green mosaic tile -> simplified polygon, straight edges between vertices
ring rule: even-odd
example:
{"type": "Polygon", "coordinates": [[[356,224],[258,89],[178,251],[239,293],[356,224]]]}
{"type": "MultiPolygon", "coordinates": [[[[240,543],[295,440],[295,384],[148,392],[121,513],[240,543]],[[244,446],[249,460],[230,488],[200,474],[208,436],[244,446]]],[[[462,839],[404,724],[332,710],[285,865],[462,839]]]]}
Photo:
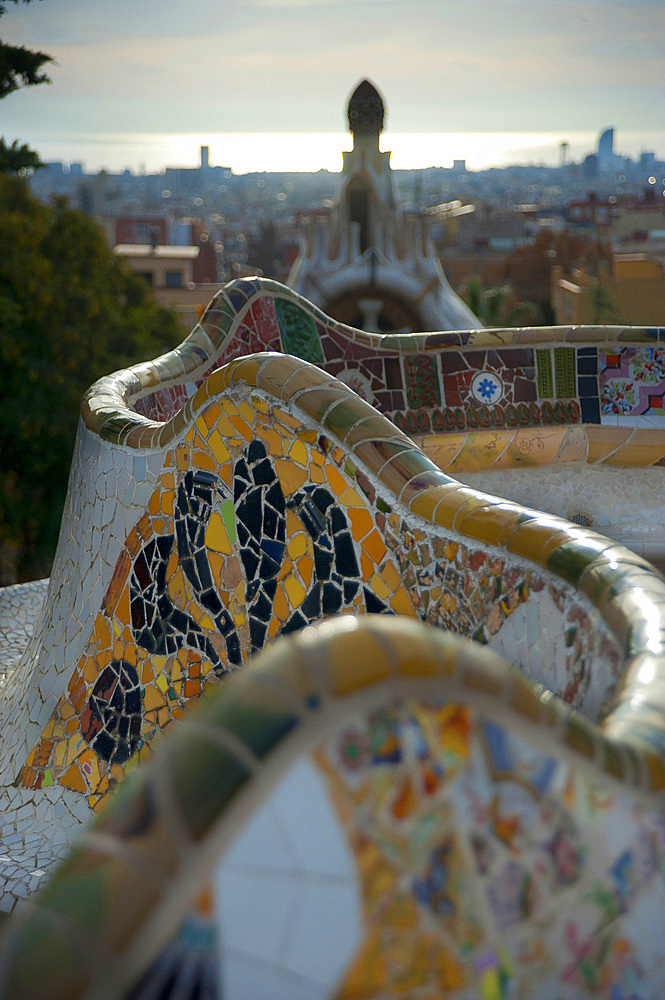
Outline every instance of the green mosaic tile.
{"type": "Polygon", "coordinates": [[[252,700],[251,693],[236,689],[224,699],[217,699],[208,710],[206,717],[214,726],[228,731],[249,749],[257,758],[264,758],[272,749],[279,742],[298,725],[298,717],[291,710],[283,708],[279,705],[272,706],[252,700]]]}
{"type": "Polygon", "coordinates": [[[282,345],[284,352],[315,364],[320,364],[324,362],[324,357],[315,322],[313,318],[296,304],[281,298],[275,298],[275,306],[282,345]]]}
{"type": "Polygon", "coordinates": [[[599,556],[602,550],[602,544],[593,539],[583,541],[577,540],[565,543],[554,549],[548,558],[546,564],[548,569],[576,587],[582,574],[599,556]]]}
{"type": "Polygon", "coordinates": [[[552,367],[552,358],[550,349],[536,350],[537,385],[538,397],[542,399],[554,397],[554,387],[552,367]]]}
{"type": "Polygon", "coordinates": [[[205,313],[202,319],[202,323],[208,334],[216,345],[219,342],[211,335],[211,330],[215,328],[221,331],[222,334],[227,334],[236,318],[236,313],[225,299],[222,298],[216,302],[214,307],[210,311],[205,313]]]}
{"type": "Polygon", "coordinates": [[[576,355],[575,348],[561,347],[556,347],[554,350],[554,368],[556,388],[556,394],[558,398],[572,397],[576,396],[576,375],[575,371],[576,355]]]}
{"type": "Polygon", "coordinates": [[[193,839],[199,840],[232,798],[237,794],[249,777],[250,771],[233,754],[204,736],[194,733],[189,738],[179,741],[173,762],[172,782],[183,818],[193,839]]]}
{"type": "Polygon", "coordinates": [[[440,406],[441,402],[441,394],[435,355],[409,355],[404,358],[407,397],[409,405],[413,408],[440,406]]]}

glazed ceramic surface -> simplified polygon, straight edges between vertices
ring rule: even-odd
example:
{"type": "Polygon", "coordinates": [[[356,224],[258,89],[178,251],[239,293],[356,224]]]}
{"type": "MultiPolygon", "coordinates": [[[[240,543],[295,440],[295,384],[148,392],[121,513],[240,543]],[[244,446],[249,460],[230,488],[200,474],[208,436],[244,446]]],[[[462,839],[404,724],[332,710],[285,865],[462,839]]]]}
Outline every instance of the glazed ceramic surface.
{"type": "MultiPolygon", "coordinates": [[[[661,900],[665,582],[647,561],[587,528],[462,486],[355,390],[366,378],[374,401],[408,417],[408,373],[420,356],[442,365],[449,336],[457,349],[499,335],[494,331],[386,338],[342,330],[282,286],[257,281],[236,282],[218,296],[190,338],[171,355],[101,379],[84,400],[60,542],[50,583],[2,592],[0,631],[7,652],[0,707],[4,778],[1,868],[4,910],[18,910],[91,814],[138,768],[138,783],[99,823],[46,891],[23,937],[20,913],[10,919],[10,939],[18,949],[9,980],[41,993],[46,975],[54,997],[110,988],[109,968],[125,970],[111,989],[124,989],[163,951],[152,971],[166,977],[191,954],[192,926],[221,928],[221,975],[231,996],[251,965],[282,994],[296,996],[294,977],[304,977],[308,996],[440,995],[529,996],[540,981],[554,998],[613,988],[616,996],[649,997],[663,949],[647,932],[661,900]],[[260,937],[260,906],[235,923],[223,899],[243,901],[279,882],[277,870],[318,838],[331,852],[299,868],[285,896],[311,900],[296,920],[280,909],[281,933],[260,937]],[[310,795],[321,802],[322,828],[267,852],[265,818],[254,809],[266,796],[280,817],[310,795]],[[71,981],[79,947],[64,948],[48,933],[94,912],[98,962],[71,981]],[[183,723],[203,694],[221,684],[231,722],[207,744],[200,727],[183,723]],[[336,914],[348,933],[330,965],[323,944],[297,937],[296,926],[314,930],[316,909],[336,914]],[[216,920],[205,900],[174,943],[162,950],[200,888],[212,877],[219,886],[216,920]],[[144,761],[160,738],[171,731],[157,773],[171,776],[145,801],[144,761]],[[329,344],[346,344],[346,382],[322,370],[329,344]],[[261,682],[254,689],[252,658],[274,642],[261,682]],[[339,910],[316,894],[326,880],[339,885],[339,910]],[[117,847],[116,832],[150,846],[117,847]],[[520,671],[515,674],[481,647],[490,646],[520,671]],[[444,631],[476,642],[449,648],[444,631]],[[279,637],[302,631],[301,645],[277,644],[279,637]],[[340,618],[330,634],[313,627],[325,618],[340,618]],[[360,370],[367,350],[379,367],[360,370]],[[384,624],[359,623],[367,614],[383,616],[384,624]],[[261,862],[276,870],[261,884],[261,862]],[[23,608],[10,630],[12,602],[23,608]],[[301,354],[252,353],[270,347],[301,354]]],[[[590,436],[570,397],[566,424],[550,433],[590,436]]],[[[502,382],[503,414],[520,413],[517,376],[509,393],[502,382]]],[[[498,383],[475,372],[469,390],[481,396],[498,383]]]]}

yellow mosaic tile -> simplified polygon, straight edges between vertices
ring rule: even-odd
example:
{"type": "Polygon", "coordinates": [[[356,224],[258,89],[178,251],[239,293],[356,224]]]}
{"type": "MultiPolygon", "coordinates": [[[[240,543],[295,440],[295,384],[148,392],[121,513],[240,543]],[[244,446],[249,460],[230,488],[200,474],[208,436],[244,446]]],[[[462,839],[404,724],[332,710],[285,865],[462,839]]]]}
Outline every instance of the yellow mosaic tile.
{"type": "Polygon", "coordinates": [[[312,484],[317,484],[322,485],[327,482],[327,480],[324,472],[322,466],[314,462],[310,462],[309,467],[309,479],[312,484]]]}
{"type": "Polygon", "coordinates": [[[586,430],[588,441],[588,456],[587,461],[592,464],[606,461],[623,444],[628,440],[633,432],[633,428],[613,426],[588,426],[586,430]]]}
{"type": "Polygon", "coordinates": [[[461,448],[455,457],[451,460],[446,469],[447,473],[454,476],[458,472],[471,472],[483,470],[500,460],[502,456],[511,443],[513,436],[513,432],[496,430],[468,433],[461,448]]]}
{"type": "Polygon", "coordinates": [[[219,422],[208,438],[208,445],[218,465],[221,465],[230,460],[230,454],[219,432],[219,422]]]}
{"type": "Polygon", "coordinates": [[[387,553],[386,545],[378,531],[374,530],[363,538],[363,549],[377,565],[386,557],[387,553]]]}
{"type": "Polygon", "coordinates": [[[520,515],[507,511],[498,509],[492,505],[482,504],[477,507],[469,509],[462,507],[455,523],[456,529],[469,538],[473,538],[489,545],[499,545],[507,526],[512,523],[516,524],[520,515]]]}
{"type": "Polygon", "coordinates": [[[338,497],[345,492],[347,488],[347,484],[345,480],[335,467],[329,464],[326,464],[325,469],[325,473],[330,485],[338,497]]]}
{"type": "Polygon", "coordinates": [[[334,655],[328,662],[328,675],[331,694],[338,697],[347,695],[354,691],[361,690],[388,678],[389,670],[379,641],[365,633],[361,637],[352,632],[350,642],[336,644],[334,655]],[[349,656],[352,656],[355,667],[354,671],[348,670],[349,656]]]}
{"type": "Polygon", "coordinates": [[[233,362],[229,366],[229,373],[232,382],[236,384],[242,381],[246,381],[249,385],[256,386],[261,366],[260,356],[249,356],[233,362]]]}
{"type": "Polygon", "coordinates": [[[206,546],[218,553],[229,555],[233,554],[233,548],[230,542],[227,530],[221,515],[214,511],[210,519],[205,535],[206,546]]]}
{"type": "Polygon", "coordinates": [[[612,465],[626,467],[637,466],[646,467],[654,464],[662,459],[665,454],[665,444],[663,440],[663,432],[659,430],[649,431],[645,429],[639,429],[641,433],[635,433],[629,441],[614,452],[611,459],[612,465]]]}
{"type": "Polygon", "coordinates": [[[248,442],[253,439],[254,435],[252,427],[239,415],[230,414],[229,418],[236,431],[240,433],[248,442]]]}
{"type": "Polygon", "coordinates": [[[514,530],[505,539],[504,543],[507,549],[515,554],[531,559],[544,567],[550,555],[558,546],[569,540],[567,531],[543,520],[533,520],[516,526],[514,530]]]}
{"type": "Polygon", "coordinates": [[[304,468],[308,462],[308,451],[303,441],[296,438],[288,451],[289,458],[304,468]]]}
{"type": "Polygon", "coordinates": [[[275,457],[281,457],[284,453],[284,438],[278,432],[265,427],[259,427],[257,430],[258,435],[266,444],[268,453],[275,457]]]}
{"type": "Polygon", "coordinates": [[[422,451],[441,469],[445,471],[464,446],[467,437],[466,433],[452,434],[426,436],[422,438],[421,443],[422,451]]]}

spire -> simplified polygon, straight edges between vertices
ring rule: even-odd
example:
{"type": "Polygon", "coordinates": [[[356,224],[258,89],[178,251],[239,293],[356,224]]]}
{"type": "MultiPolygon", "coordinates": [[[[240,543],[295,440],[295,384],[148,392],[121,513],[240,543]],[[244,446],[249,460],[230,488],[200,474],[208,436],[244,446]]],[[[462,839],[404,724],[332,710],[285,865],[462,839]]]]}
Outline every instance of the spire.
{"type": "Polygon", "coordinates": [[[384,103],[375,86],[365,78],[356,88],[349,101],[347,113],[349,128],[354,137],[354,142],[356,136],[376,136],[378,142],[378,137],[383,129],[384,121],[384,103]]]}

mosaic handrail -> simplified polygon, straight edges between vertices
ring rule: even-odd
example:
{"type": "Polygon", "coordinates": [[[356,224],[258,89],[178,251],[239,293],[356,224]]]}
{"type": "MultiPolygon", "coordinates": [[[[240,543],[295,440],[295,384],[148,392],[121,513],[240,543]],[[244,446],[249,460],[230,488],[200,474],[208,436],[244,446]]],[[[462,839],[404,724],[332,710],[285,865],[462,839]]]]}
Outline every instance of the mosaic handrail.
{"type": "MultiPolygon", "coordinates": [[[[527,682],[491,651],[404,619],[347,617],[281,640],[208,699],[192,719],[178,728],[82,837],[50,882],[7,927],[0,951],[0,997],[107,1000],[123,997],[167,942],[215,866],[295,759],[309,754],[322,774],[349,843],[363,895],[362,927],[355,957],[333,996],[404,995],[410,984],[449,996],[500,996],[499,983],[523,995],[549,995],[555,985],[570,996],[628,995],[647,999],[664,986],[659,920],[644,925],[644,912],[663,912],[662,812],[637,790],[653,765],[527,682]],[[404,855],[383,849],[387,818],[404,855]],[[421,770],[423,780],[405,800],[404,778],[421,770]],[[382,973],[381,954],[391,960],[393,973],[382,973]],[[373,748],[369,756],[357,748],[366,737],[373,748]],[[392,803],[390,816],[381,821],[382,803],[392,803]],[[421,852],[409,852],[411,829],[421,852]],[[381,927],[381,947],[372,935],[375,925],[381,927]],[[388,776],[395,796],[385,796],[388,776]],[[433,956],[423,963],[423,947],[433,956]]],[[[273,976],[286,974],[273,959],[273,976]]]]}
{"type": "MultiPolygon", "coordinates": [[[[665,451],[659,431],[665,388],[665,329],[616,326],[569,326],[399,334],[368,333],[339,324],[290,289],[272,280],[255,278],[232,281],[215,296],[194,331],[177,350],[153,362],[133,367],[122,388],[122,397],[138,400],[140,412],[163,419],[174,414],[189,393],[181,390],[214,368],[237,357],[266,350],[283,351],[324,367],[331,374],[345,381],[417,441],[434,460],[465,468],[465,452],[473,451],[471,466],[520,467],[525,461],[524,440],[546,433],[549,447],[529,453],[534,464],[579,460],[597,463],[650,465],[665,462],[665,451]],[[632,427],[620,426],[616,419],[646,412],[632,427]]],[[[128,427],[112,383],[100,383],[95,391],[98,397],[109,388],[105,411],[96,406],[95,428],[114,439],[128,427]]]]}

